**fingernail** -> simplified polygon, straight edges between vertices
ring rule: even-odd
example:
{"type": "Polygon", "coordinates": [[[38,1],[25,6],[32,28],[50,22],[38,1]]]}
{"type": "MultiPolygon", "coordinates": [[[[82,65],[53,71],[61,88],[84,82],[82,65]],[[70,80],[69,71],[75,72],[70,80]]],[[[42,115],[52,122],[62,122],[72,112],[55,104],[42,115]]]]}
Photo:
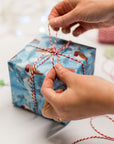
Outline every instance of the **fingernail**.
{"type": "Polygon", "coordinates": [[[46,107],[45,109],[44,107],[42,113],[44,117],[47,117],[48,116],[49,108],[50,107],[46,107]]]}
{"type": "Polygon", "coordinates": [[[77,31],[76,34],[79,35],[80,33],[80,31],[77,31]]]}
{"type": "Polygon", "coordinates": [[[56,67],[54,68],[59,70],[63,68],[61,64],[58,63],[54,66],[56,67]]]}
{"type": "Polygon", "coordinates": [[[56,19],[51,19],[50,21],[49,19],[49,24],[53,30],[58,31],[59,31],[59,27],[56,26],[56,19]]]}
{"type": "Polygon", "coordinates": [[[66,34],[69,33],[70,33],[70,29],[69,28],[65,29],[63,27],[62,32],[66,34]]]}
{"type": "Polygon", "coordinates": [[[74,34],[74,36],[76,36],[80,35],[80,31],[76,31],[74,34]]]}
{"type": "Polygon", "coordinates": [[[54,23],[56,23],[57,19],[58,18],[53,18],[49,20],[49,24],[54,23]]]}
{"type": "Polygon", "coordinates": [[[58,31],[59,31],[59,28],[53,28],[53,30],[58,31]]]}
{"type": "Polygon", "coordinates": [[[67,33],[66,29],[63,29],[62,31],[63,33],[67,33]]]}
{"type": "Polygon", "coordinates": [[[44,117],[48,117],[48,112],[49,110],[48,109],[42,112],[42,113],[44,117]]]}

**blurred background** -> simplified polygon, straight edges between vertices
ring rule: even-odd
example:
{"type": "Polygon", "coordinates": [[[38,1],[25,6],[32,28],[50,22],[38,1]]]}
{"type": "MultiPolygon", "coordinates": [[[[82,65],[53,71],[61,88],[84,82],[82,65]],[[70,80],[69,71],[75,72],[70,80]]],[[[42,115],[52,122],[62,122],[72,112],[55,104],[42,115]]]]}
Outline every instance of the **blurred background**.
{"type": "Polygon", "coordinates": [[[0,79],[2,79],[6,81],[6,83],[9,83],[8,73],[7,66],[7,61],[14,55],[19,51],[38,34],[41,33],[47,33],[48,17],[49,13],[51,9],[58,1],[59,0],[48,0],[48,2],[45,0],[15,0],[0,0],[0,66],[2,71],[0,73],[0,79]]]}
{"type": "MultiPolygon", "coordinates": [[[[9,83],[9,79],[7,67],[7,61],[14,55],[19,51],[29,42],[33,39],[40,33],[47,33],[48,35],[48,16],[50,12],[54,5],[55,5],[61,0],[47,0],[49,1],[43,0],[4,0],[0,0],[0,67],[2,71],[0,71],[0,79],[2,79],[6,81],[6,83],[9,83]]],[[[101,44],[98,42],[98,30],[92,30],[85,33],[77,38],[72,36],[71,34],[67,35],[64,35],[64,34],[60,32],[58,33],[58,37],[87,45],[89,45],[97,48],[96,64],[95,69],[95,75],[98,75],[102,77],[106,78],[111,81],[112,80],[109,75],[108,78],[105,74],[113,70],[110,70],[109,66],[106,65],[107,68],[108,66],[108,70],[109,71],[104,74],[103,75],[102,70],[104,71],[101,66],[101,65],[105,63],[105,58],[107,57],[103,57],[105,52],[105,48],[107,47],[111,49],[113,49],[110,47],[113,47],[113,45],[109,45],[101,44]]],[[[107,61],[106,64],[109,63],[109,65],[114,65],[113,60],[111,62],[107,61]]],[[[52,35],[55,35],[55,32],[52,31],[52,35]]],[[[110,52],[114,54],[114,50],[112,51],[110,52]]],[[[110,73],[113,75],[114,71],[110,73]]],[[[113,33],[114,33],[114,29],[113,28],[113,33]]],[[[112,35],[114,38],[114,34],[112,35]]]]}
{"type": "MultiPolygon", "coordinates": [[[[41,119],[45,124],[45,131],[43,131],[44,125],[38,123],[38,119],[33,120],[34,115],[18,109],[15,110],[11,103],[11,96],[9,76],[7,63],[9,59],[13,57],[19,51],[24,48],[24,46],[34,39],[39,33],[48,33],[48,16],[53,6],[57,4],[61,0],[0,0],[0,116],[1,114],[0,123],[1,128],[0,133],[0,143],[5,144],[10,143],[15,144],[19,143],[24,144],[28,143],[29,144],[33,143],[36,144],[38,143],[38,137],[40,140],[40,144],[48,143],[47,140],[43,140],[52,134],[46,129],[47,127],[52,128],[49,121],[46,126],[45,119],[41,119]],[[40,126],[40,134],[37,126],[36,129],[36,125],[40,126]],[[45,136],[46,131],[48,134],[45,136]],[[30,132],[28,131],[32,131],[32,135],[30,132]],[[30,120],[28,123],[28,118],[30,120]],[[25,116],[26,113],[26,118],[25,116]]],[[[110,38],[114,38],[114,27],[109,30],[102,30],[100,31],[96,30],[92,30],[85,33],[78,37],[73,37],[72,34],[66,35],[59,31],[58,33],[58,37],[94,47],[97,49],[96,57],[95,70],[95,75],[99,76],[111,82],[114,82],[114,41],[110,43],[110,38]],[[104,41],[108,39],[108,42],[104,41]]],[[[82,123],[74,122],[67,126],[67,130],[63,131],[52,139],[52,143],[53,143],[62,144],[62,141],[66,139],[65,144],[72,142],[77,138],[85,136],[92,133],[91,130],[89,133],[88,125],[89,123],[87,119],[86,121],[79,121],[82,123]],[[88,128],[88,133],[82,130],[81,125],[83,128],[85,125],[87,130],[88,128]],[[73,128],[76,129],[77,135],[72,131],[73,128]],[[70,131],[70,134],[66,133],[70,131]],[[58,141],[59,137],[59,143],[58,141]]],[[[60,130],[60,126],[57,126],[54,132],[60,130]]],[[[55,32],[51,30],[51,34],[55,36],[55,32]]],[[[100,126],[103,128],[106,124],[100,126]]]]}

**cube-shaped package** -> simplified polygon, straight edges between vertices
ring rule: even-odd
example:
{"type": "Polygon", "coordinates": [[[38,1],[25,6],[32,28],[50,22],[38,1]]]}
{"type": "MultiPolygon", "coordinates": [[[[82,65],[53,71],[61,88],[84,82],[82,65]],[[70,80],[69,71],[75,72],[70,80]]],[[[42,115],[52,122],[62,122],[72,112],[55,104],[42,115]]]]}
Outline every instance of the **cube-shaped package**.
{"type": "MultiPolygon", "coordinates": [[[[48,72],[53,66],[53,64],[58,63],[58,60],[65,67],[76,73],[81,74],[92,75],[94,71],[94,66],[96,51],[96,49],[91,47],[71,42],[69,45],[67,45],[68,41],[57,38],[56,50],[61,50],[57,53],[55,53],[52,49],[50,42],[50,38],[48,35],[42,34],[37,37],[31,42],[23,49],[10,60],[9,60],[8,64],[10,79],[12,95],[12,100],[14,105],[20,107],[27,109],[31,111],[39,114],[42,115],[42,110],[45,100],[43,96],[40,91],[45,77],[48,72]],[[64,45],[65,45],[67,46],[65,48],[64,45]]],[[[56,78],[54,82],[54,88],[55,90],[59,89],[63,89],[63,91],[66,87],[66,86],[60,79],[56,78]]],[[[54,44],[55,37],[52,37],[52,43],[54,44]]]]}

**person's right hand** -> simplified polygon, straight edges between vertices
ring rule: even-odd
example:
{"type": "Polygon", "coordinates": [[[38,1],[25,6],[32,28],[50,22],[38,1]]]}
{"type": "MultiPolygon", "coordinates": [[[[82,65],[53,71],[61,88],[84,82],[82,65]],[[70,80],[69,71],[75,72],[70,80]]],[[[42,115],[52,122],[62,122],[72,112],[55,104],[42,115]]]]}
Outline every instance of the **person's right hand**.
{"type": "Polygon", "coordinates": [[[66,68],[64,68],[61,64],[57,64],[48,72],[43,83],[41,90],[42,95],[44,96],[46,100],[43,107],[42,112],[43,116],[48,118],[53,119],[56,121],[61,121],[66,122],[64,121],[74,120],[91,117],[92,116],[96,116],[106,114],[114,114],[114,84],[111,83],[101,78],[93,76],[76,74],[76,73],[70,71],[66,68]],[[53,86],[56,75],[57,75],[59,79],[63,81],[67,86],[67,89],[63,91],[62,89],[54,90],[53,86]]]}
{"type": "Polygon", "coordinates": [[[62,29],[63,33],[70,33],[71,27],[77,24],[81,24],[76,28],[74,29],[73,34],[75,36],[77,36],[88,30],[96,28],[100,28],[107,27],[114,25],[114,0],[63,0],[54,7],[51,12],[49,16],[49,23],[54,30],[59,30],[60,26],[62,29]]]}

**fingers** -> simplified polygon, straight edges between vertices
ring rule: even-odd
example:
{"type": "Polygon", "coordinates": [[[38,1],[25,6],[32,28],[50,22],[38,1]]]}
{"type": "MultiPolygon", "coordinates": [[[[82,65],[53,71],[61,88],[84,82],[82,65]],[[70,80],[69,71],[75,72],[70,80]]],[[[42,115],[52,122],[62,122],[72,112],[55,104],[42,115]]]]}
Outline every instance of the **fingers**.
{"type": "Polygon", "coordinates": [[[52,106],[56,105],[57,101],[58,103],[58,99],[59,91],[57,94],[56,91],[55,91],[51,88],[47,88],[43,86],[42,85],[41,92],[42,94],[45,98],[52,106]]]}
{"type": "Polygon", "coordinates": [[[49,23],[52,28],[55,28],[66,27],[75,22],[78,21],[78,17],[74,16],[76,15],[74,11],[75,10],[73,10],[69,12],[64,15],[54,18],[49,20],[49,23]]]}
{"type": "Polygon", "coordinates": [[[71,87],[74,80],[74,78],[76,74],[72,72],[66,68],[64,68],[61,64],[57,63],[55,66],[55,68],[57,75],[59,78],[60,79],[65,83],[66,83],[68,87],[71,87]]]}
{"type": "MultiPolygon", "coordinates": [[[[58,116],[55,110],[51,105],[51,104],[46,101],[45,101],[42,111],[43,116],[47,118],[53,119],[57,121],[58,121],[58,116]]],[[[60,89],[55,92],[57,93],[62,93],[63,91],[64,90],[60,89]]]]}
{"type": "Polygon", "coordinates": [[[41,91],[42,95],[46,98],[46,101],[42,110],[42,112],[43,116],[48,118],[53,119],[56,121],[66,121],[64,114],[63,103],[64,105],[64,98],[67,94],[69,95],[67,90],[64,91],[60,89],[56,91],[53,90],[53,83],[55,79],[56,75],[56,73],[58,77],[69,86],[72,86],[72,81],[74,81],[74,74],[75,76],[74,72],[73,74],[74,70],[65,68],[60,64],[56,64],[55,67],[50,70],[46,76],[46,77],[42,86],[41,91]]]}
{"type": "Polygon", "coordinates": [[[58,116],[54,108],[55,108],[59,100],[58,98],[58,94],[59,96],[61,92],[62,94],[63,90],[61,89],[60,89],[56,91],[53,90],[53,83],[55,79],[56,75],[55,69],[53,67],[48,73],[46,76],[46,77],[42,86],[41,91],[42,95],[46,98],[46,100],[43,107],[42,112],[43,116],[48,118],[53,119],[56,121],[58,121],[58,116]]]}
{"type": "Polygon", "coordinates": [[[79,13],[75,11],[77,11],[75,8],[78,2],[77,0],[74,1],[70,0],[64,0],[62,1],[55,6],[52,10],[48,18],[49,19],[49,23],[50,25],[53,29],[57,29],[61,27],[67,27],[71,25],[69,24],[71,24],[78,21],[79,14],[77,14],[79,13]]]}
{"type": "Polygon", "coordinates": [[[61,89],[60,89],[56,91],[53,90],[53,84],[56,76],[56,72],[54,68],[52,68],[47,74],[44,80],[41,90],[42,95],[49,101],[47,102],[49,102],[53,105],[57,103],[59,99],[58,100],[58,95],[64,91],[61,89]]]}
{"type": "Polygon", "coordinates": [[[71,28],[69,27],[64,27],[66,28],[62,28],[62,32],[65,34],[67,34],[71,32],[71,28]]]}
{"type": "Polygon", "coordinates": [[[53,83],[55,79],[56,75],[56,72],[54,68],[52,68],[47,74],[44,80],[42,87],[48,88],[52,88],[53,90],[53,83]]]}
{"type": "Polygon", "coordinates": [[[58,117],[53,107],[46,101],[45,101],[42,111],[42,113],[44,117],[57,120],[58,117]]]}
{"type": "Polygon", "coordinates": [[[53,90],[53,83],[55,79],[56,75],[64,82],[68,85],[68,87],[72,86],[72,82],[73,84],[75,74],[72,72],[75,72],[71,69],[64,68],[61,64],[56,64],[55,67],[50,70],[46,76],[46,77],[43,83],[41,90],[42,95],[44,96],[47,102],[45,104],[43,108],[42,113],[45,117],[53,119],[57,121],[59,121],[59,119],[57,119],[62,117],[57,115],[60,113],[56,111],[60,111],[61,108],[62,110],[63,105],[62,100],[63,102],[64,97],[67,93],[67,90],[64,91],[60,89],[56,91],[53,90]]]}
{"type": "Polygon", "coordinates": [[[81,19],[80,10],[78,7],[78,5],[79,1],[77,0],[64,0],[59,3],[52,9],[48,18],[50,26],[55,30],[59,30],[57,29],[61,27],[67,29],[65,30],[67,31],[63,30],[65,33],[69,33],[70,29],[69,30],[70,25],[74,23],[79,21],[81,19]]]}
{"type": "Polygon", "coordinates": [[[74,30],[72,34],[74,35],[72,36],[78,36],[83,33],[91,29],[98,28],[98,24],[96,23],[97,24],[93,23],[90,23],[80,22],[80,25],[75,29],[74,30]]]}
{"type": "Polygon", "coordinates": [[[51,20],[49,19],[54,19],[55,18],[63,15],[69,12],[74,9],[77,3],[77,1],[75,0],[75,2],[74,2],[71,0],[63,0],[60,2],[55,6],[54,6],[49,15],[48,19],[51,20]]]}
{"type": "Polygon", "coordinates": [[[70,24],[70,25],[66,27],[62,27],[62,32],[65,34],[67,34],[71,32],[71,28],[75,25],[79,23],[76,22],[72,24],[70,24]]]}
{"type": "Polygon", "coordinates": [[[104,26],[104,23],[101,22],[97,23],[89,23],[83,22],[79,22],[80,24],[73,32],[72,34],[75,36],[79,36],[81,34],[87,31],[92,29],[99,28],[102,26],[104,26]]]}
{"type": "Polygon", "coordinates": [[[59,113],[58,115],[57,113],[53,107],[46,101],[45,100],[44,106],[42,110],[42,115],[47,118],[52,119],[58,122],[62,122],[69,121],[67,120],[64,118],[63,118],[62,114],[61,117],[59,113]]]}
{"type": "Polygon", "coordinates": [[[53,67],[47,74],[44,80],[41,90],[42,95],[48,100],[48,102],[52,103],[53,104],[55,102],[57,93],[53,90],[53,83],[55,79],[56,75],[55,69],[53,67]]]}
{"type": "Polygon", "coordinates": [[[74,35],[72,36],[78,36],[83,33],[87,31],[88,30],[83,28],[85,27],[80,26],[74,30],[72,34],[74,35]]]}

